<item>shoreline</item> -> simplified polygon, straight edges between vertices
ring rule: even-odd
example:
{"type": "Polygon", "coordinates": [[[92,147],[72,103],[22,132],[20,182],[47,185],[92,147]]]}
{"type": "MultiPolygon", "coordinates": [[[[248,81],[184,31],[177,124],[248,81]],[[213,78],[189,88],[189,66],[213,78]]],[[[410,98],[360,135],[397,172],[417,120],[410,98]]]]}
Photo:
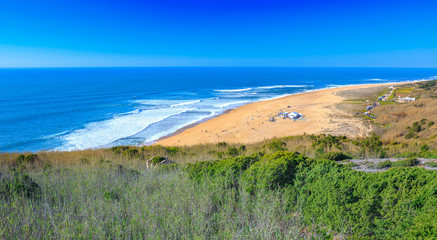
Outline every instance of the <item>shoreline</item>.
{"type": "Polygon", "coordinates": [[[153,145],[158,142],[166,139],[179,134],[186,130],[194,127],[204,122],[206,122],[210,120],[220,116],[228,113],[237,108],[239,107],[237,107],[235,108],[228,109],[219,114],[215,116],[208,117],[193,123],[187,125],[177,130],[173,133],[161,137],[156,140],[152,141],[149,143],[140,144],[139,146],[146,146],[153,145]]]}
{"type": "MultiPolygon", "coordinates": [[[[331,107],[347,99],[338,95],[339,92],[351,90],[357,90],[375,87],[382,87],[394,85],[400,85],[422,81],[426,80],[395,82],[372,84],[361,84],[340,86],[317,89],[288,95],[276,98],[249,103],[232,109],[229,109],[218,115],[191,124],[179,129],[173,133],[162,137],[146,145],[180,146],[213,143],[221,141],[232,143],[252,143],[262,141],[269,138],[291,136],[303,134],[322,133],[329,131],[329,128],[317,129],[312,129],[306,125],[321,125],[323,117],[327,117],[331,112],[328,111],[327,115],[313,117],[302,112],[307,117],[305,123],[312,122],[317,124],[301,124],[302,129],[286,127],[284,131],[291,129],[296,131],[290,134],[281,134],[276,127],[268,129],[263,128],[261,133],[249,135],[247,131],[257,131],[252,123],[252,129],[245,129],[241,123],[241,116],[250,112],[253,120],[253,113],[258,112],[256,109],[269,105],[280,103],[284,104],[281,108],[276,110],[287,109],[286,101],[290,101],[290,105],[295,105],[293,100],[307,97],[306,102],[302,103],[299,109],[302,110],[313,107],[314,104],[320,104],[320,101],[311,101],[311,96],[319,96],[319,100],[324,97],[330,98],[318,110],[322,111],[326,107],[331,107]],[[235,132],[225,135],[233,129],[241,129],[235,132]],[[230,122],[237,122],[233,125],[229,125],[230,122]],[[207,134],[209,129],[211,132],[207,134]],[[307,132],[303,130],[311,130],[307,132]]],[[[353,124],[349,122],[349,128],[354,127],[359,127],[359,132],[351,137],[361,137],[366,135],[366,126],[361,126],[355,117],[353,124]]],[[[256,127],[260,127],[267,122],[265,118],[271,116],[276,116],[272,110],[267,116],[264,110],[263,121],[256,127]]],[[[248,121],[246,125],[250,125],[248,121]]],[[[343,119],[336,119],[337,121],[343,119]]],[[[344,112],[339,114],[345,114],[344,112]]]]}

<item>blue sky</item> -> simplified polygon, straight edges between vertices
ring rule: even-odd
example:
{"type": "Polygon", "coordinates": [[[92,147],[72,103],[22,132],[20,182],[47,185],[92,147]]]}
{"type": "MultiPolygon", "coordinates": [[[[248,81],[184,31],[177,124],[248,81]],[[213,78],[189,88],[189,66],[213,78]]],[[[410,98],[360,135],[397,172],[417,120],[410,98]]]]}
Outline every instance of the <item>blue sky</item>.
{"type": "Polygon", "coordinates": [[[51,1],[19,0],[1,0],[0,5],[0,67],[88,67],[111,66],[304,66],[387,67],[437,67],[437,1],[370,0],[338,1],[292,0],[245,1],[229,0],[175,0],[137,1],[131,0],[115,1],[55,0],[51,1]]]}

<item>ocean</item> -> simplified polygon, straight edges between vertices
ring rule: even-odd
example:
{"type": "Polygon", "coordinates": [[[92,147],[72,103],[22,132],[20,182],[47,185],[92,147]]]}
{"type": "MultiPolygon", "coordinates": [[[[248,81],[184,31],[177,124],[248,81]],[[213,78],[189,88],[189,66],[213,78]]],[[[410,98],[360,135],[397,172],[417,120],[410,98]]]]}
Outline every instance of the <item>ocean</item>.
{"type": "Polygon", "coordinates": [[[173,133],[183,127],[218,115],[229,109],[253,102],[275,98],[301,92],[346,85],[410,81],[437,78],[437,69],[433,68],[307,68],[269,67],[264,68],[252,67],[151,67],[149,68],[50,68],[28,69],[0,69],[0,151],[5,152],[51,150],[73,150],[128,145],[150,144],[162,137],[173,133]]]}

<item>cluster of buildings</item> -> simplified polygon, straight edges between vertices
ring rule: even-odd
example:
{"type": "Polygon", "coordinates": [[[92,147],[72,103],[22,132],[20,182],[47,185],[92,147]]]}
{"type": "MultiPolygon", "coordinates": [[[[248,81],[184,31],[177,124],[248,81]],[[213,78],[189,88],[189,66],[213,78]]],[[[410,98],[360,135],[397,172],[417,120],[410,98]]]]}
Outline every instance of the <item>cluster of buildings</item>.
{"type": "MultiPolygon", "coordinates": [[[[369,105],[366,107],[366,111],[364,114],[371,118],[375,119],[376,117],[371,115],[371,113],[372,109],[376,107],[381,106],[380,102],[383,102],[388,101],[389,97],[393,94],[394,88],[395,87],[391,86],[389,88],[391,93],[385,94],[379,97],[377,103],[376,101],[373,105],[369,105]]],[[[395,99],[395,101],[400,102],[411,102],[416,100],[416,98],[412,97],[403,97],[399,96],[399,97],[395,99]]],[[[368,103],[368,100],[367,101],[368,103]]]]}
{"type": "Polygon", "coordinates": [[[294,112],[281,112],[276,116],[283,119],[285,119],[296,120],[304,118],[305,115],[303,115],[299,113],[292,111],[294,112]]]}
{"type": "Polygon", "coordinates": [[[416,98],[414,97],[403,97],[399,96],[397,100],[399,102],[411,102],[416,100],[416,98]]]}

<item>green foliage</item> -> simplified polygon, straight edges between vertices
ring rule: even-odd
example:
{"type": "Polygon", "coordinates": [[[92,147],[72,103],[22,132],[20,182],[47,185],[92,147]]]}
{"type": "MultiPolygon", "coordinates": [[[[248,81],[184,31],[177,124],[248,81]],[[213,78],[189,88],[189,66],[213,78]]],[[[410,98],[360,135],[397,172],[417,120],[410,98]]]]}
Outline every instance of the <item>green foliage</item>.
{"type": "Polygon", "coordinates": [[[406,159],[397,161],[392,163],[392,166],[395,167],[409,167],[418,165],[421,162],[419,161],[415,158],[408,158],[406,159]]]}
{"type": "Polygon", "coordinates": [[[380,162],[377,164],[376,163],[376,167],[377,169],[390,168],[392,166],[392,162],[388,160],[380,162]]]}
{"type": "Polygon", "coordinates": [[[24,163],[28,163],[33,164],[37,159],[37,155],[35,154],[23,155],[25,154],[20,154],[17,158],[17,164],[19,165],[24,163]]]}
{"type": "Polygon", "coordinates": [[[163,161],[164,159],[165,161],[165,157],[159,156],[155,156],[151,159],[151,163],[156,165],[157,164],[163,161]]]}
{"type": "Polygon", "coordinates": [[[405,139],[410,139],[416,136],[414,132],[410,132],[405,135],[405,139]]]}
{"type": "Polygon", "coordinates": [[[179,151],[180,153],[180,149],[177,147],[166,147],[165,149],[167,153],[167,154],[172,155],[176,155],[179,151]]]}
{"type": "Polygon", "coordinates": [[[217,147],[222,148],[227,146],[227,143],[225,142],[220,142],[216,144],[217,147]]]}
{"type": "Polygon", "coordinates": [[[309,163],[304,160],[308,159],[296,152],[293,153],[289,152],[276,152],[275,154],[269,155],[264,156],[261,161],[258,161],[251,166],[247,170],[243,175],[243,179],[246,183],[246,191],[253,192],[256,188],[265,189],[274,189],[279,187],[283,187],[288,184],[292,184],[296,170],[296,167],[300,164],[309,163]]]}
{"type": "Polygon", "coordinates": [[[116,201],[120,200],[120,197],[118,193],[114,191],[108,191],[104,192],[103,196],[105,200],[109,200],[116,201]]]}
{"type": "Polygon", "coordinates": [[[240,151],[238,152],[245,152],[246,151],[246,147],[247,146],[243,145],[241,146],[240,146],[238,150],[240,151]]]}
{"type": "MultiPolygon", "coordinates": [[[[237,160],[243,157],[212,162],[202,162],[191,165],[188,171],[197,182],[202,182],[203,176],[232,177],[232,182],[240,184],[248,192],[252,194],[279,189],[285,190],[288,208],[293,211],[300,210],[307,224],[318,223],[328,227],[328,231],[346,232],[355,238],[381,239],[404,238],[431,237],[437,234],[437,223],[428,219],[437,216],[436,210],[433,206],[437,203],[437,173],[417,168],[395,168],[381,173],[370,173],[358,172],[338,164],[333,161],[319,161],[308,159],[298,153],[278,152],[263,157],[255,161],[246,161],[244,167],[235,167],[237,160]],[[232,170],[233,175],[222,174],[232,170]]],[[[417,165],[417,159],[407,159],[396,162],[385,161],[378,164],[377,168],[396,167],[407,167],[417,165]]]]}
{"type": "Polygon", "coordinates": [[[26,174],[19,172],[13,171],[11,176],[7,177],[0,177],[0,198],[9,199],[15,195],[19,196],[23,196],[29,199],[37,200],[40,196],[40,186],[36,183],[26,174]]]}
{"type": "Polygon", "coordinates": [[[359,166],[358,165],[358,164],[354,162],[349,162],[345,164],[344,165],[351,168],[359,166]]]}
{"type": "Polygon", "coordinates": [[[274,139],[272,142],[268,143],[267,147],[272,151],[282,151],[287,150],[284,148],[288,145],[286,143],[277,139],[274,139]]]}
{"type": "Polygon", "coordinates": [[[425,165],[429,167],[433,167],[436,168],[437,166],[437,162],[427,162],[425,165]]]}
{"type": "Polygon", "coordinates": [[[335,152],[330,152],[322,154],[318,157],[321,159],[324,159],[336,161],[340,161],[348,159],[352,159],[352,157],[348,155],[341,152],[333,151],[335,152]]]}
{"type": "Polygon", "coordinates": [[[325,150],[335,148],[339,150],[341,149],[341,142],[347,139],[345,136],[335,136],[322,134],[320,135],[310,135],[310,137],[312,141],[312,146],[316,149],[318,149],[318,154],[322,154],[325,150]]]}
{"type": "Polygon", "coordinates": [[[89,164],[90,162],[90,160],[86,158],[81,158],[80,161],[82,164],[89,164]]]}
{"type": "Polygon", "coordinates": [[[428,124],[428,127],[434,126],[432,125],[436,124],[432,121],[429,121],[431,122],[428,122],[427,126],[428,124]]]}
{"type": "Polygon", "coordinates": [[[423,119],[419,122],[414,122],[412,126],[410,127],[409,125],[407,128],[408,132],[405,136],[405,139],[418,138],[417,133],[421,132],[423,130],[422,125],[426,123],[426,119],[423,119]]]}
{"type": "Polygon", "coordinates": [[[130,149],[126,149],[124,152],[123,150],[123,155],[126,157],[136,157],[139,153],[139,151],[137,149],[133,148],[129,148],[130,149]]]}
{"type": "Polygon", "coordinates": [[[124,152],[126,150],[130,148],[127,146],[114,146],[116,147],[112,147],[111,150],[112,152],[116,154],[120,154],[124,152]]]}
{"type": "Polygon", "coordinates": [[[207,161],[190,164],[187,165],[185,169],[188,171],[189,177],[199,182],[206,176],[213,176],[217,177],[219,176],[224,177],[228,176],[232,182],[253,164],[261,158],[257,155],[252,155],[250,156],[241,156],[218,161],[207,161]]]}
{"type": "Polygon", "coordinates": [[[383,146],[383,144],[381,140],[380,141],[380,137],[375,134],[371,135],[373,136],[360,140],[353,141],[354,144],[359,147],[359,155],[362,157],[374,157],[385,158],[387,155],[386,150],[383,146]]]}
{"type": "Polygon", "coordinates": [[[293,198],[292,204],[301,203],[303,214],[309,222],[313,221],[322,223],[334,230],[340,231],[345,228],[352,238],[385,239],[393,239],[400,238],[407,239],[421,237],[435,237],[437,233],[437,221],[428,221],[437,215],[434,205],[437,201],[436,193],[437,189],[437,180],[435,172],[417,168],[392,169],[385,172],[375,173],[366,173],[354,171],[347,168],[341,168],[334,165],[319,164],[311,168],[304,169],[296,174],[295,184],[289,189],[289,193],[293,198]]]}
{"type": "Polygon", "coordinates": [[[429,90],[437,85],[437,80],[430,80],[432,81],[427,81],[420,83],[419,84],[419,88],[426,89],[424,90],[429,90]]]}
{"type": "Polygon", "coordinates": [[[430,150],[430,149],[429,145],[425,144],[424,143],[421,147],[421,152],[426,152],[430,150]]]}
{"type": "Polygon", "coordinates": [[[234,157],[239,155],[239,153],[238,149],[234,147],[229,147],[226,153],[226,154],[231,157],[234,157]]]}

